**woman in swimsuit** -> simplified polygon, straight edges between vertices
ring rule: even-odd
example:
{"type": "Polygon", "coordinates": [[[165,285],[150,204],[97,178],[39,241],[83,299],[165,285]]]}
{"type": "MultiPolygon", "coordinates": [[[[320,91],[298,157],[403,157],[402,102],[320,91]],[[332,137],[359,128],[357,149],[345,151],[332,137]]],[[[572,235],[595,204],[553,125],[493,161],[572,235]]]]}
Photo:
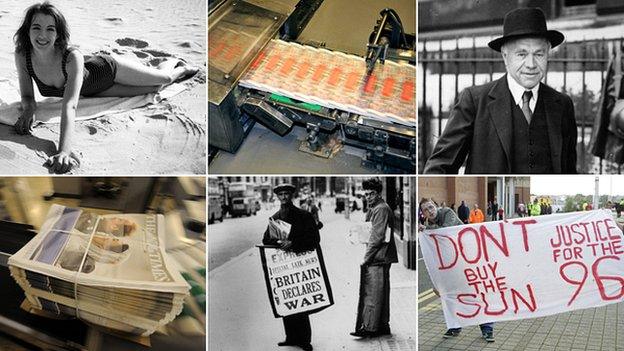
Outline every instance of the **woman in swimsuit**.
{"type": "Polygon", "coordinates": [[[149,67],[135,61],[107,55],[84,56],[75,48],[69,46],[69,32],[67,22],[59,10],[48,2],[33,5],[27,9],[24,20],[14,37],[15,45],[15,60],[18,73],[23,113],[14,126],[18,134],[31,134],[36,107],[32,80],[36,83],[41,95],[62,97],[60,137],[58,153],[49,158],[46,162],[54,172],[65,173],[78,164],[77,158],[72,153],[72,140],[75,112],[80,96],[115,97],[137,96],[158,91],[164,85],[170,84],[181,78],[191,76],[197,72],[197,68],[188,66],[177,60],[164,61],[158,68],[149,67]]]}

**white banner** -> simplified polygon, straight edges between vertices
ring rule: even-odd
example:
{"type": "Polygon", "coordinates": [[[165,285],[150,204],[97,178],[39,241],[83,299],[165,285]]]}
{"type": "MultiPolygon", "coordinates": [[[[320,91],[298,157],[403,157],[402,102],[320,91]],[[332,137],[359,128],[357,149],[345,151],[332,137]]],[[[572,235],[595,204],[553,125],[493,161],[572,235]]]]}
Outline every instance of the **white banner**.
{"type": "Polygon", "coordinates": [[[300,253],[289,252],[275,247],[259,246],[270,301],[275,317],[281,317],[304,312],[309,313],[317,312],[332,305],[333,298],[322,255],[321,250],[317,249],[300,253]]]}
{"type": "Polygon", "coordinates": [[[434,285],[440,293],[445,320],[449,328],[499,321],[538,317],[585,308],[596,307],[624,301],[624,247],[622,231],[618,228],[610,211],[606,210],[593,211],[520,218],[508,220],[426,230],[419,237],[421,248],[428,271],[434,285]]]}

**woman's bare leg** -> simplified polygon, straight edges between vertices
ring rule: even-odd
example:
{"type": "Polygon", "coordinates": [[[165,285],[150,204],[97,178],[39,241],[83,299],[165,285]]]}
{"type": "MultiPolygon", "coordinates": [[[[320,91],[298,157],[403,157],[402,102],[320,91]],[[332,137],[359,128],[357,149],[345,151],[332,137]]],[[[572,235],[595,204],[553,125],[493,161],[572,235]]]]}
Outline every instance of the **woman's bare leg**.
{"type": "Polygon", "coordinates": [[[156,68],[147,66],[138,61],[118,56],[113,57],[117,63],[117,72],[114,81],[119,84],[129,86],[157,86],[170,84],[187,75],[197,72],[197,68],[189,66],[185,64],[179,65],[177,64],[182,61],[174,60],[169,60],[162,63],[156,68]]]}
{"type": "Polygon", "coordinates": [[[112,86],[106,90],[95,95],[95,96],[100,97],[130,97],[142,95],[152,93],[158,92],[161,86],[160,85],[148,86],[134,86],[119,84],[116,83],[112,86]]]}

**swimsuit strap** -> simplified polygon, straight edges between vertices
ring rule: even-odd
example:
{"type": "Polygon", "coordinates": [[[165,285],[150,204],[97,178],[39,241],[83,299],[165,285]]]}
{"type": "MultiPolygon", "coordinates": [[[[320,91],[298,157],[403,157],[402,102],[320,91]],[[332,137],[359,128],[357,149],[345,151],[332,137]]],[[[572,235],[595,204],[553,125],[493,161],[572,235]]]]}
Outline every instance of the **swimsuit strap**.
{"type": "Polygon", "coordinates": [[[62,71],[64,75],[65,79],[65,82],[67,82],[67,77],[68,77],[66,69],[67,58],[70,52],[75,50],[77,48],[73,47],[68,47],[64,53],[63,55],[62,64],[62,71]]]}
{"type": "Polygon", "coordinates": [[[30,50],[27,49],[25,52],[27,68],[28,72],[32,77],[36,77],[32,65],[31,54],[30,50]]]}

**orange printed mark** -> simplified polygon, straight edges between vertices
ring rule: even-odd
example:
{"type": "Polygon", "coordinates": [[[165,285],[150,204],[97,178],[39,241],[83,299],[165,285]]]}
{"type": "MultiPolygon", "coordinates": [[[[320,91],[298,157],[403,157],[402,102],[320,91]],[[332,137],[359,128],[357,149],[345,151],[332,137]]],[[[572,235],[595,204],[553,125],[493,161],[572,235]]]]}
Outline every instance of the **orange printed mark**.
{"type": "Polygon", "coordinates": [[[354,90],[359,80],[359,74],[355,72],[350,72],[347,76],[346,80],[345,85],[348,90],[354,90]]]}
{"type": "Polygon", "coordinates": [[[301,64],[298,71],[296,75],[296,77],[300,79],[304,79],[308,72],[311,66],[311,64],[310,63],[306,61],[301,64]]]}
{"type": "Polygon", "coordinates": [[[219,55],[223,50],[226,46],[227,45],[223,42],[219,42],[212,50],[209,50],[209,57],[213,58],[219,55]]]}
{"type": "Polygon", "coordinates": [[[228,48],[225,54],[225,59],[229,61],[230,61],[239,56],[241,56],[240,55],[242,51],[240,45],[236,44],[228,48]]]}
{"type": "Polygon", "coordinates": [[[292,69],[295,62],[295,59],[293,58],[288,58],[283,65],[280,71],[283,75],[289,75],[289,74],[292,69]]]}
{"type": "Polygon", "coordinates": [[[281,59],[281,56],[279,55],[273,55],[269,60],[266,66],[266,69],[273,71],[281,59]]]}
{"type": "Polygon", "coordinates": [[[407,102],[411,101],[414,97],[414,83],[410,81],[406,81],[405,83],[404,81],[402,88],[401,99],[407,102]]]}
{"type": "Polygon", "coordinates": [[[329,77],[328,82],[330,85],[335,86],[338,82],[340,79],[340,78],[342,71],[340,68],[337,67],[333,69],[332,70],[329,77]]]}
{"type": "Polygon", "coordinates": [[[372,76],[369,76],[364,87],[364,92],[369,93],[374,93],[376,81],[377,79],[375,75],[370,75],[372,76]]]}
{"type": "Polygon", "coordinates": [[[253,62],[251,66],[252,69],[256,69],[260,64],[265,57],[266,56],[264,52],[260,52],[260,53],[253,62]]]}
{"type": "Polygon", "coordinates": [[[396,83],[395,79],[391,78],[386,78],[383,85],[382,90],[381,92],[383,96],[387,97],[391,95],[394,87],[395,81],[396,83]]]}
{"type": "Polygon", "coordinates": [[[321,80],[324,73],[325,72],[327,67],[323,64],[319,64],[316,69],[313,75],[312,80],[315,82],[317,82],[321,80]]]}

